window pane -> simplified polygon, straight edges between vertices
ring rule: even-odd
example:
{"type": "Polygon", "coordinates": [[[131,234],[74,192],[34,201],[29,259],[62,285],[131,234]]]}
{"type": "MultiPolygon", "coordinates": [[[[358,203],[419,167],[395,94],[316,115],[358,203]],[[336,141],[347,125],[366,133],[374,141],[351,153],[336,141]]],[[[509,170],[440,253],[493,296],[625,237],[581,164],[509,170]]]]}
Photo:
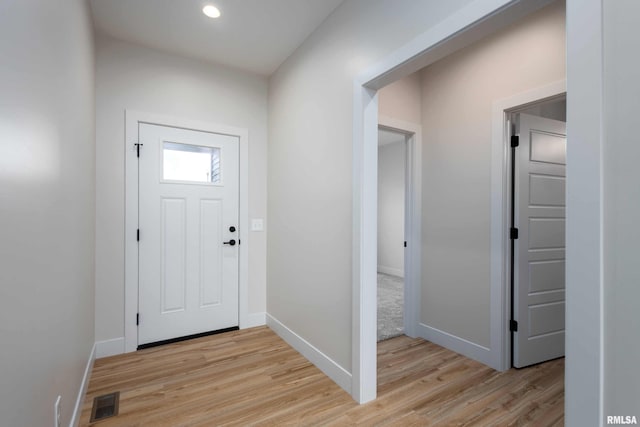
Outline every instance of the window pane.
{"type": "Polygon", "coordinates": [[[211,183],[220,183],[220,148],[216,147],[209,147],[170,142],[163,142],[163,179],[168,180],[211,183]]]}

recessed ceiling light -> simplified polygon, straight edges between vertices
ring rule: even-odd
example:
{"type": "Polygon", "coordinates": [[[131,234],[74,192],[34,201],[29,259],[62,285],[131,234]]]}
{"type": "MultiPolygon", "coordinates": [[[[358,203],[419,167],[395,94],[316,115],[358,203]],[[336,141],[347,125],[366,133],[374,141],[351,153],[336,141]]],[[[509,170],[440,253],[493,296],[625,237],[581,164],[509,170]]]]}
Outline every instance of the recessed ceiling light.
{"type": "Polygon", "coordinates": [[[203,13],[207,16],[211,18],[217,18],[221,16],[221,14],[220,10],[216,7],[212,5],[206,5],[203,9],[203,13]]]}

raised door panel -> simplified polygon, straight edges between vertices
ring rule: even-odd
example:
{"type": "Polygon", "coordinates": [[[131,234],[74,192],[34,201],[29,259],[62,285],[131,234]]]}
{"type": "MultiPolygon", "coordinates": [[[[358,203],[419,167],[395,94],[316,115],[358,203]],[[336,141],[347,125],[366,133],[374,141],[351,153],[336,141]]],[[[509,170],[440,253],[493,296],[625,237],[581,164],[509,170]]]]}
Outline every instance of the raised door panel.
{"type": "Polygon", "coordinates": [[[565,201],[566,127],[564,123],[523,114],[519,115],[520,145],[517,149],[515,193],[516,226],[520,231],[515,247],[514,272],[514,318],[518,323],[518,330],[513,333],[514,366],[523,367],[564,355],[565,259],[565,201]]]}

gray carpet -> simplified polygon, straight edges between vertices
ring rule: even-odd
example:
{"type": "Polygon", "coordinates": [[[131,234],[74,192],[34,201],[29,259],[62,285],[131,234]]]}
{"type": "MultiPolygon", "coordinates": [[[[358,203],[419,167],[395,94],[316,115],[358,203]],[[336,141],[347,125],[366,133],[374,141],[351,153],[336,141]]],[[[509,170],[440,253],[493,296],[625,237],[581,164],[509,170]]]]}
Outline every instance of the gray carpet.
{"type": "Polygon", "coordinates": [[[403,322],[404,288],[404,283],[403,278],[380,273],[377,274],[378,288],[377,306],[378,326],[377,339],[380,341],[404,334],[403,322]]]}

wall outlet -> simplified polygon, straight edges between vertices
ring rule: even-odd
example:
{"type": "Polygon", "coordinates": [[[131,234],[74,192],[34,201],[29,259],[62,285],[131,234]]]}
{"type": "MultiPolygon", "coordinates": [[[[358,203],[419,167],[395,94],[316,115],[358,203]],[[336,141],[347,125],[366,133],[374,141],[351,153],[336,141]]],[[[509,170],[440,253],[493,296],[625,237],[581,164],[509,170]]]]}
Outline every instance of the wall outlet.
{"type": "Polygon", "coordinates": [[[61,415],[61,396],[59,395],[56,400],[54,406],[54,426],[56,427],[60,427],[62,426],[61,415]]]}

